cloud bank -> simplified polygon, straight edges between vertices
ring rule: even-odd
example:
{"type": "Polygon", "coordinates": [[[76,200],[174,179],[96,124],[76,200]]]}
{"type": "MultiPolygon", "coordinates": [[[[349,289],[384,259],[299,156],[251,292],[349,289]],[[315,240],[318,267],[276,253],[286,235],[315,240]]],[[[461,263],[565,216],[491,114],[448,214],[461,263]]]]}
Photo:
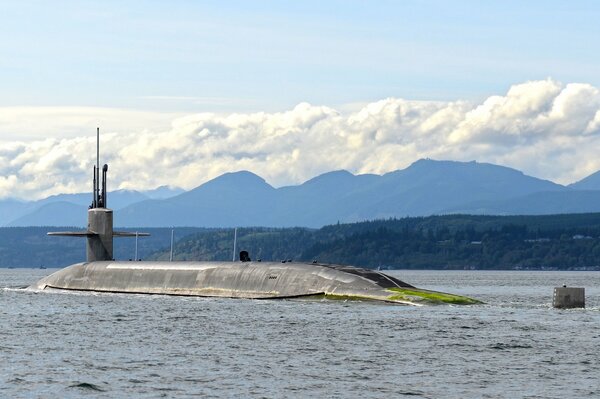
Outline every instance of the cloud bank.
{"type": "MultiPolygon", "coordinates": [[[[147,189],[166,184],[190,189],[225,172],[248,170],[258,174],[275,186],[299,183],[326,171],[346,169],[354,173],[383,173],[405,167],[420,158],[426,158],[489,162],[517,168],[531,175],[563,183],[570,183],[600,169],[600,158],[596,155],[600,145],[600,91],[591,85],[576,83],[565,84],[550,79],[513,85],[506,94],[492,96],[477,104],[464,101],[440,102],[414,101],[390,98],[368,104],[354,112],[341,112],[333,108],[302,103],[289,111],[273,113],[196,114],[174,119],[168,129],[162,129],[151,126],[136,131],[115,129],[101,136],[102,162],[109,163],[109,188],[147,189]]],[[[38,139],[26,141],[4,140],[0,152],[0,197],[38,198],[57,193],[89,191],[91,168],[94,162],[95,133],[91,128],[87,136],[38,139]]],[[[0,120],[11,120],[11,116],[4,114],[0,120]]]]}

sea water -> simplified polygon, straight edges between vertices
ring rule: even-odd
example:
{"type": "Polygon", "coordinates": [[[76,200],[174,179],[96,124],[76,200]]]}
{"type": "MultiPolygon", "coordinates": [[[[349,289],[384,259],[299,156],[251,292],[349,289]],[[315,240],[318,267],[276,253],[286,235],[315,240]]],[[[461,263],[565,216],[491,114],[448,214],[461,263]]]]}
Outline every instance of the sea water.
{"type": "Polygon", "coordinates": [[[21,289],[54,270],[24,269],[0,269],[0,365],[0,397],[65,398],[164,397],[209,397],[436,398],[575,398],[600,397],[600,272],[448,271],[395,271],[389,273],[419,287],[471,296],[484,301],[486,305],[410,307],[369,302],[260,300],[56,292],[32,292],[21,289]],[[551,308],[553,288],[564,284],[586,288],[587,309],[559,310],[551,308]]]}

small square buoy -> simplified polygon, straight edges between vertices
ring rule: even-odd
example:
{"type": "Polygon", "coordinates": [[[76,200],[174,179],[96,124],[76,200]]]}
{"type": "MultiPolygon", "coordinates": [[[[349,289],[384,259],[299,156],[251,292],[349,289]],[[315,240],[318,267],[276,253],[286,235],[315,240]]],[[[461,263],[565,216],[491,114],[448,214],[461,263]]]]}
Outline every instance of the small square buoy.
{"type": "Polygon", "coordinates": [[[561,287],[554,287],[553,303],[553,307],[565,309],[570,308],[585,308],[585,289],[576,287],[568,287],[565,286],[561,287]]]}

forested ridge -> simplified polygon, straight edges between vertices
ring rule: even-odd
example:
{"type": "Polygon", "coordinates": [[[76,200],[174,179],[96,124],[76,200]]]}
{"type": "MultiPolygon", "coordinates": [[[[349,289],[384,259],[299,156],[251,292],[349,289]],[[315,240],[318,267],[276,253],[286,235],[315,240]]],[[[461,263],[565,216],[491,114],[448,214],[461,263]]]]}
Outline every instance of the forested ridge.
{"type": "MultiPolygon", "coordinates": [[[[0,227],[0,267],[63,267],[71,264],[85,261],[86,253],[85,238],[73,237],[47,236],[48,231],[81,231],[81,228],[73,227],[38,227],[0,227]]],[[[142,229],[134,228],[119,228],[118,230],[148,232],[151,236],[140,238],[138,244],[138,257],[145,259],[150,254],[169,246],[171,229],[165,228],[146,228],[142,229]]],[[[127,260],[135,257],[135,238],[114,238],[114,254],[116,260],[127,260]]],[[[187,227],[176,229],[176,236],[182,237],[204,229],[187,227]]]]}
{"type": "MultiPolygon", "coordinates": [[[[385,269],[404,268],[421,269],[545,269],[556,270],[579,269],[600,269],[600,213],[541,216],[486,216],[456,215],[402,218],[346,224],[333,224],[319,229],[254,227],[237,229],[237,251],[247,250],[253,260],[275,261],[288,260],[335,263],[385,269]]],[[[0,267],[60,267],[85,260],[85,239],[46,236],[47,231],[74,230],[68,227],[15,227],[0,229],[0,267]]],[[[178,260],[233,260],[234,228],[189,228],[175,227],[174,257],[178,260]]],[[[171,228],[137,228],[124,228],[124,230],[150,232],[152,236],[139,239],[138,257],[144,259],[169,259],[171,228]]],[[[115,259],[126,260],[134,257],[135,238],[116,238],[115,243],[115,259]]]]}
{"type": "MultiPolygon", "coordinates": [[[[373,268],[446,269],[600,269],[600,213],[542,216],[483,216],[457,215],[403,218],[326,226],[320,229],[290,228],[238,228],[238,250],[248,250],[252,258],[268,261],[292,260],[349,264],[373,268]]],[[[193,234],[178,241],[174,251],[176,260],[231,260],[233,255],[233,229],[216,229],[193,234]]],[[[168,259],[168,251],[159,251],[151,257],[157,259],[168,259]]]]}

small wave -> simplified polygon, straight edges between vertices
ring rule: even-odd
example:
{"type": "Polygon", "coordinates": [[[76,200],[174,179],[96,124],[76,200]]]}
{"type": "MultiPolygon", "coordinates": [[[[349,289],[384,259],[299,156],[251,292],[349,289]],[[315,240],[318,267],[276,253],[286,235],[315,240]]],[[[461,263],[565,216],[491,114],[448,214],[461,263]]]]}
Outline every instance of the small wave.
{"type": "Polygon", "coordinates": [[[73,384],[75,385],[70,385],[69,388],[80,388],[78,389],[93,391],[103,392],[106,390],[95,384],[86,382],[81,382],[83,383],[73,384]]]}
{"type": "Polygon", "coordinates": [[[0,290],[10,292],[18,292],[27,291],[28,286],[9,286],[7,287],[1,287],[0,290]]]}
{"type": "Polygon", "coordinates": [[[423,397],[424,393],[419,391],[398,391],[394,393],[404,396],[418,396],[423,397]]]}
{"type": "Polygon", "coordinates": [[[502,350],[515,349],[529,349],[533,347],[530,345],[524,344],[510,343],[512,344],[501,343],[497,343],[493,345],[490,345],[490,349],[502,350]]]}

